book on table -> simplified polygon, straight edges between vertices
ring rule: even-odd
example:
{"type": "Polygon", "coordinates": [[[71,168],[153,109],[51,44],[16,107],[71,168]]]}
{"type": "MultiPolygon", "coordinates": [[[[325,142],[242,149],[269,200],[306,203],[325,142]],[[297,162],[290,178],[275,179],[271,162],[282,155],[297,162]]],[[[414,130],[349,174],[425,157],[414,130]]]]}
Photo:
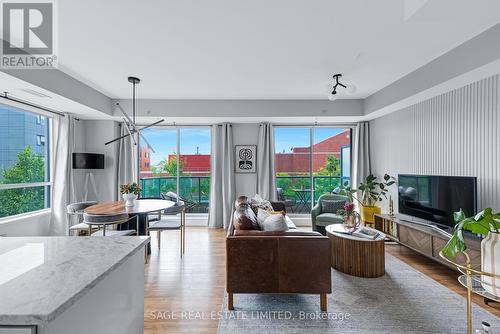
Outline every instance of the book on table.
{"type": "Polygon", "coordinates": [[[363,227],[359,227],[361,228],[358,228],[352,232],[352,235],[363,238],[374,240],[380,235],[380,233],[374,230],[368,229],[363,227]]]}

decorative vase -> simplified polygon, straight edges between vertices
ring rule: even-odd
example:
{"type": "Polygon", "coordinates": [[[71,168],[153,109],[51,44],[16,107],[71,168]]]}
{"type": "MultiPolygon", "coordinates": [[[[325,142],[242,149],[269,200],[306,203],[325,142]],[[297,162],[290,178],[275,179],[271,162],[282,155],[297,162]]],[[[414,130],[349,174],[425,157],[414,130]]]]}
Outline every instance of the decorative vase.
{"type": "Polygon", "coordinates": [[[125,204],[126,207],[134,206],[135,204],[135,200],[137,199],[137,195],[132,193],[125,193],[127,194],[122,194],[122,198],[126,201],[125,204]]]}
{"type": "MultiPolygon", "coordinates": [[[[483,272],[487,272],[496,275],[500,275],[500,233],[490,232],[485,239],[482,240],[481,245],[481,268],[483,272]]],[[[486,275],[482,275],[481,279],[482,287],[488,292],[495,296],[500,297],[500,278],[494,278],[486,275]]]]}
{"type": "Polygon", "coordinates": [[[377,206],[367,206],[361,205],[360,208],[361,218],[364,223],[373,224],[375,223],[374,216],[376,214],[380,214],[381,212],[381,208],[377,206]]]}
{"type": "Polygon", "coordinates": [[[356,215],[352,215],[354,216],[344,216],[343,219],[343,225],[347,228],[355,228],[359,226],[359,217],[356,215]]]}

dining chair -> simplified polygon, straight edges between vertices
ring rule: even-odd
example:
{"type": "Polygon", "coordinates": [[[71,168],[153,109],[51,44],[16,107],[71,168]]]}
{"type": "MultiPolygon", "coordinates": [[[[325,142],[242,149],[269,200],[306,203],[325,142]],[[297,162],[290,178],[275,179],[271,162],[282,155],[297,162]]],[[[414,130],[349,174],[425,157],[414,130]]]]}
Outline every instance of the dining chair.
{"type": "Polygon", "coordinates": [[[108,215],[93,215],[84,213],[84,221],[89,227],[89,235],[94,236],[128,236],[136,234],[139,229],[139,221],[138,216],[129,217],[129,215],[125,213],[108,215]],[[134,219],[136,220],[136,229],[119,230],[113,229],[107,229],[108,226],[114,226],[126,223],[134,219]],[[92,226],[97,226],[98,230],[94,232],[91,232],[92,226]]]}
{"type": "Polygon", "coordinates": [[[180,230],[180,255],[182,259],[185,249],[185,212],[186,206],[183,201],[178,201],[175,205],[161,212],[159,212],[153,220],[150,220],[149,231],[157,231],[158,249],[160,249],[161,241],[161,232],[167,230],[180,230]],[[180,214],[180,220],[173,218],[180,214]]]}
{"type": "Polygon", "coordinates": [[[88,231],[89,227],[86,223],[83,222],[83,211],[87,208],[98,203],[99,202],[93,201],[85,201],[83,202],[77,202],[67,205],[68,229],[68,235],[71,236],[72,232],[77,232],[77,236],[79,231],[88,231]]]}

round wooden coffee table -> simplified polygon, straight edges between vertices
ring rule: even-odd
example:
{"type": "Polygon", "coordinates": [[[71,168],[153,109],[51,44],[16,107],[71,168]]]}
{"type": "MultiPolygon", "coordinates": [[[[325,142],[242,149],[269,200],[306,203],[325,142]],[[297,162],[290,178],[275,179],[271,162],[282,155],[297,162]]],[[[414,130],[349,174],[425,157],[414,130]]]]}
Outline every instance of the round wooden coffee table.
{"type": "Polygon", "coordinates": [[[346,230],[342,224],[333,224],[326,227],[327,234],[331,243],[331,265],[334,269],[353,276],[371,278],[383,276],[385,272],[385,245],[384,247],[385,234],[368,227],[363,227],[379,233],[376,239],[373,240],[348,234],[348,230],[346,230]]]}

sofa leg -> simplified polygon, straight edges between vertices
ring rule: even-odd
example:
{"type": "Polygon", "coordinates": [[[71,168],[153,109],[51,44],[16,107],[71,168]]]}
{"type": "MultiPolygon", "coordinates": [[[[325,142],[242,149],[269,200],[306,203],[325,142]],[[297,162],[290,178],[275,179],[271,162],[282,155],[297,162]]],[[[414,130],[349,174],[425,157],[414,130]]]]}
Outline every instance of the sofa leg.
{"type": "Polygon", "coordinates": [[[228,310],[234,310],[233,299],[233,293],[228,293],[228,310]]]}
{"type": "Polygon", "coordinates": [[[320,293],[320,309],[322,312],[326,312],[327,310],[327,297],[326,293],[322,293],[321,295],[320,293]]]}

